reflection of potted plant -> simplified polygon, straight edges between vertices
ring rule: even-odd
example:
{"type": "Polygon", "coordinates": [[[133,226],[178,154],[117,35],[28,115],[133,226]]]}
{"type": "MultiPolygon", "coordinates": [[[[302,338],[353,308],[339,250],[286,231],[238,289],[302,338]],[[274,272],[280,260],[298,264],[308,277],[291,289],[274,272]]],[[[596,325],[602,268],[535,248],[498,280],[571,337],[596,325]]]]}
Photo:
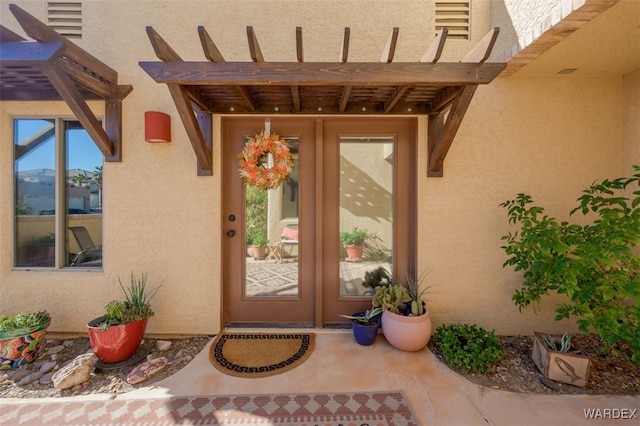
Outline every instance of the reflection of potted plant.
{"type": "Polygon", "coordinates": [[[380,324],[380,315],[382,312],[382,308],[373,308],[364,312],[359,312],[352,315],[340,315],[343,317],[352,320],[352,329],[356,342],[361,345],[366,346],[372,345],[376,338],[380,324]]]}
{"type": "Polygon", "coordinates": [[[405,351],[417,351],[423,349],[427,344],[431,336],[432,325],[429,313],[422,298],[428,288],[421,285],[422,280],[408,274],[406,287],[401,284],[391,284],[387,286],[382,285],[375,288],[375,294],[372,300],[372,305],[383,309],[381,321],[383,334],[392,346],[405,351]]]}
{"type": "Polygon", "coordinates": [[[7,370],[17,368],[23,365],[32,363],[37,357],[39,349],[47,328],[52,320],[47,310],[33,313],[27,312],[22,312],[16,315],[5,315],[0,317],[0,370],[7,370]]]}
{"type": "Polygon", "coordinates": [[[363,259],[364,243],[369,236],[368,231],[355,227],[354,227],[350,230],[340,232],[340,238],[345,246],[348,261],[359,261],[363,259]]]}
{"type": "Polygon", "coordinates": [[[256,259],[261,259],[265,257],[265,249],[268,242],[268,238],[262,233],[258,232],[253,236],[251,248],[251,255],[256,259]]]}
{"type": "Polygon", "coordinates": [[[542,374],[549,379],[565,383],[583,387],[587,384],[590,365],[590,358],[581,350],[575,347],[572,343],[569,335],[558,336],[544,335],[540,333],[535,333],[532,352],[532,357],[536,365],[542,374]]]}
{"type": "Polygon", "coordinates": [[[105,363],[110,364],[126,360],[135,354],[141,342],[145,332],[148,318],[154,315],[150,302],[159,289],[161,285],[148,292],[146,288],[148,275],[144,274],[138,279],[132,272],[129,286],[126,290],[118,277],[119,284],[125,295],[125,301],[113,300],[106,305],[104,315],[89,322],[87,326],[92,349],[100,360],[105,363]]]}

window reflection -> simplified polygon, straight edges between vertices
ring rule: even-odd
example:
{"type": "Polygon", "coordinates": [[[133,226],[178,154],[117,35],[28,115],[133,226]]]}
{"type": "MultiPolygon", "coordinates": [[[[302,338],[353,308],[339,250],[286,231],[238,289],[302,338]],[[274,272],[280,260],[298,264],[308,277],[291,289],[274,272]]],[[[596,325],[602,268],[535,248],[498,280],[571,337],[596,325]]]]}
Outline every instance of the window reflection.
{"type": "Polygon", "coordinates": [[[50,267],[70,265],[101,266],[102,216],[102,154],[78,122],[58,119],[15,119],[14,127],[14,267],[50,267]],[[56,215],[61,215],[67,228],[84,228],[92,240],[91,245],[94,251],[90,257],[86,254],[79,258],[83,245],[70,229],[62,234],[56,230],[56,215]],[[56,261],[56,248],[59,244],[64,255],[56,261]],[[62,140],[57,141],[56,137],[60,128],[64,129],[62,140]],[[64,168],[58,167],[60,155],[65,159],[64,168]]]}
{"type": "MultiPolygon", "coordinates": [[[[285,138],[294,162],[294,167],[288,181],[283,182],[278,188],[267,190],[258,189],[245,184],[245,236],[247,247],[247,253],[245,271],[245,297],[297,297],[299,293],[299,245],[298,222],[299,201],[298,182],[298,152],[299,142],[297,138],[285,138]]],[[[270,154],[263,159],[263,167],[271,167],[274,161],[270,154]]]]}
{"type": "Polygon", "coordinates": [[[340,138],[340,230],[341,250],[340,273],[340,296],[370,296],[373,290],[362,285],[365,273],[381,266],[391,271],[392,260],[393,222],[393,138],[340,138]]]}

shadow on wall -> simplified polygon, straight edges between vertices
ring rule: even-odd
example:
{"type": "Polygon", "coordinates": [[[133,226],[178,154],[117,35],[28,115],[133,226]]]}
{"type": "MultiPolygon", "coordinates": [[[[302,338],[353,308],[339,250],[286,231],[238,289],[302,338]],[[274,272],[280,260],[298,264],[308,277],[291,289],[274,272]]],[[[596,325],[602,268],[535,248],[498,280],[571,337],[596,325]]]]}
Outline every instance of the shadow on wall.
{"type": "Polygon", "coordinates": [[[340,206],[358,217],[367,217],[379,222],[390,220],[390,214],[392,211],[392,200],[391,193],[373,179],[365,172],[359,168],[342,156],[340,159],[341,168],[340,189],[340,206]]]}

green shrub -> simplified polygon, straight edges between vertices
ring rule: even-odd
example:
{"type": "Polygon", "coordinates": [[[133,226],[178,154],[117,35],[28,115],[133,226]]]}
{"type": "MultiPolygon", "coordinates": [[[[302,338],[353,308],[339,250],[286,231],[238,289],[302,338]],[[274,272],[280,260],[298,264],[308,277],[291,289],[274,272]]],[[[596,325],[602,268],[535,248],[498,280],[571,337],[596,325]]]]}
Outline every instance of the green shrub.
{"type": "Polygon", "coordinates": [[[578,211],[591,220],[587,225],[560,222],[546,215],[542,207],[532,205],[533,201],[529,195],[519,194],[516,199],[504,202],[500,205],[507,209],[509,222],[518,225],[520,229],[503,237],[506,242],[503,248],[508,257],[503,266],[512,265],[516,271],[524,271],[523,287],[515,291],[513,299],[520,310],[531,303],[536,311],[542,296],[554,292],[567,296],[568,302],[556,305],[556,320],[574,316],[580,330],[585,333],[595,331],[610,350],[621,344],[632,347],[631,359],[640,365],[640,257],[637,250],[640,242],[640,166],[633,166],[637,173],[631,176],[593,183],[578,199],[579,205],[571,211],[571,215],[578,211]]]}
{"type": "Polygon", "coordinates": [[[499,341],[499,336],[495,335],[494,331],[488,332],[482,328],[475,325],[465,324],[454,324],[450,325],[443,325],[437,328],[433,338],[450,366],[461,370],[482,373],[490,372],[493,368],[494,363],[503,358],[504,354],[499,341]]]}

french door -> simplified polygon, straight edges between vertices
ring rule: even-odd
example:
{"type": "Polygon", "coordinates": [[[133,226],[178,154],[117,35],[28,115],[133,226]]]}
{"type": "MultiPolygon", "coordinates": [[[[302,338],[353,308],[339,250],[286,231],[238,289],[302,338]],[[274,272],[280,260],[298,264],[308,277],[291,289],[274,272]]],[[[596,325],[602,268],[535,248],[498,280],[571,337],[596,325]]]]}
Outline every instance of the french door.
{"type": "MultiPolygon", "coordinates": [[[[362,285],[365,273],[382,266],[402,280],[415,267],[415,118],[375,119],[287,117],[271,118],[270,129],[287,142],[294,164],[290,179],[275,189],[263,190],[244,184],[239,175],[238,155],[249,139],[262,131],[265,125],[264,118],[223,118],[223,253],[223,324],[261,324],[317,327],[345,321],[340,317],[370,306],[371,290],[362,285]],[[364,254],[354,258],[347,256],[340,234],[355,229],[366,233],[364,254]],[[262,247],[256,247],[257,242],[265,242],[262,247]]],[[[265,168],[271,166],[274,160],[267,155],[261,160],[265,168]]]]}

